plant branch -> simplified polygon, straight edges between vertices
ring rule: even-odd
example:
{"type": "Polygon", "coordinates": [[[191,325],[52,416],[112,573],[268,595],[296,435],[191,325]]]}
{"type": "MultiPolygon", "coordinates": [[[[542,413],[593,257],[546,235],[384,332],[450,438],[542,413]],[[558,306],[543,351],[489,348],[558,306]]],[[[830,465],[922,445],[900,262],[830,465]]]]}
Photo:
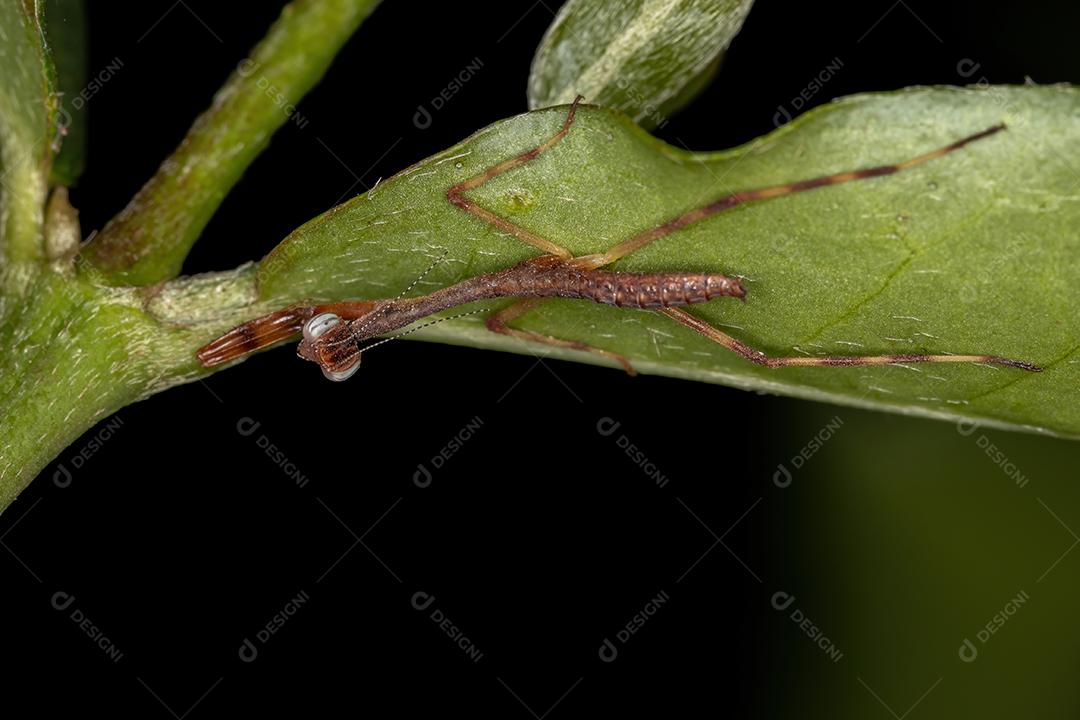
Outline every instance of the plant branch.
{"type": "Polygon", "coordinates": [[[212,102],[212,106],[197,119],[182,142],[122,212],[112,219],[84,251],[85,259],[115,284],[147,285],[179,275],[183,260],[232,186],[268,143],[272,133],[291,118],[299,99],[318,82],[343,44],[376,6],[379,0],[296,0],[289,5],[249,57],[242,60],[212,102]]]}
{"type": "Polygon", "coordinates": [[[0,75],[0,261],[12,264],[34,262],[43,256],[42,228],[49,170],[55,138],[56,97],[53,91],[55,75],[51,57],[47,51],[40,18],[30,4],[22,2],[0,2],[0,31],[3,35],[0,57],[4,58],[4,68],[0,75]]]}
{"type": "Polygon", "coordinates": [[[38,274],[23,303],[9,305],[2,324],[6,352],[0,358],[0,508],[6,507],[42,468],[95,422],[129,404],[176,385],[209,375],[197,362],[193,350],[230,327],[272,308],[256,299],[253,265],[235,270],[187,277],[150,288],[112,288],[95,286],[68,271],[51,270],[38,274]]]}

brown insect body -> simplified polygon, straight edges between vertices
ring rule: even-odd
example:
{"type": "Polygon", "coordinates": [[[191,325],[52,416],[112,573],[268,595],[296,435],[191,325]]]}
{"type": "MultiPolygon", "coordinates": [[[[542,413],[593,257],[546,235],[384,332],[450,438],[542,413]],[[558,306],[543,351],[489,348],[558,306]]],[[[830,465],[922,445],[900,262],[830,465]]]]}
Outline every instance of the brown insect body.
{"type": "MultiPolygon", "coordinates": [[[[600,304],[645,309],[685,306],[723,296],[745,298],[745,289],[739,280],[715,273],[685,273],[675,272],[643,273],[583,270],[557,257],[545,255],[527,260],[507,269],[473,277],[423,296],[402,299],[367,301],[366,306],[351,306],[353,320],[332,328],[319,338],[302,340],[297,351],[300,356],[335,372],[355,364],[360,343],[400,329],[435,313],[480,300],[510,297],[527,298],[561,297],[592,300],[600,304]]],[[[305,322],[322,311],[333,312],[337,305],[291,307],[241,325],[199,351],[199,359],[207,366],[219,364],[271,343],[286,339],[300,332],[305,322]]]]}

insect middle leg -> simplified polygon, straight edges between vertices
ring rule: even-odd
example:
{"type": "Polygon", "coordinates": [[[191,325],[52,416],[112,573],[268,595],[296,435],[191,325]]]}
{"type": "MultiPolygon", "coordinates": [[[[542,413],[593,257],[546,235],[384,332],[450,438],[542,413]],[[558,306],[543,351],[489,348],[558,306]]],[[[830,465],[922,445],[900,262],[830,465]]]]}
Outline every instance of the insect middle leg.
{"type": "Polygon", "coordinates": [[[620,363],[631,377],[637,374],[633,366],[625,356],[576,341],[567,340],[531,331],[513,328],[507,324],[519,316],[532,310],[546,299],[540,298],[531,298],[518,301],[490,315],[486,320],[486,327],[491,331],[525,340],[551,345],[557,347],[589,352],[620,363]]]}
{"type": "Polygon", "coordinates": [[[449,201],[457,207],[508,233],[545,253],[569,260],[573,255],[568,250],[517,225],[477,204],[463,194],[480,186],[494,178],[531,161],[554,146],[567,135],[575,119],[577,107],[583,98],[579,94],[570,107],[568,113],[560,130],[550,138],[536,147],[498,164],[451,187],[446,194],[449,201]]]}

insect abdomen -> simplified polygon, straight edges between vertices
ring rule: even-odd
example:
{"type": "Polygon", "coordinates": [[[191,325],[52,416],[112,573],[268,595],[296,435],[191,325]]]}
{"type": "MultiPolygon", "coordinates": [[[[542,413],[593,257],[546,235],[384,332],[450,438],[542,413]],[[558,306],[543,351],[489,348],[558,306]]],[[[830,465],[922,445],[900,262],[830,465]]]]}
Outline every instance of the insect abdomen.
{"type": "Polygon", "coordinates": [[[744,298],[745,290],[740,280],[717,274],[664,272],[666,273],[635,273],[591,271],[583,273],[582,296],[600,303],[622,307],[651,308],[674,307],[704,302],[722,296],[744,298]]]}
{"type": "Polygon", "coordinates": [[[508,270],[475,280],[486,296],[557,297],[589,299],[599,303],[621,307],[650,308],[676,307],[699,303],[721,296],[744,298],[746,293],[740,280],[719,274],[678,272],[640,273],[582,269],[553,256],[540,256],[526,261],[508,270]]]}

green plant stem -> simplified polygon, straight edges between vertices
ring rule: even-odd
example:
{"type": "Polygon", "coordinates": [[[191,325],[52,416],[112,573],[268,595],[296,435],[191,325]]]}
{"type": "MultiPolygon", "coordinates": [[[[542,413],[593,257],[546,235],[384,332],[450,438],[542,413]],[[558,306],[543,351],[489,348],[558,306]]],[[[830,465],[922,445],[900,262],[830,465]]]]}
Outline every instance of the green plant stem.
{"type": "Polygon", "coordinates": [[[320,79],[343,44],[376,6],[379,0],[297,0],[289,5],[249,57],[241,61],[208,109],[199,117],[179,146],[118,216],[111,220],[85,251],[85,258],[115,284],[145,285],[175,277],[180,271],[184,258],[232,186],[268,143],[273,132],[296,115],[294,106],[320,79]]]}
{"type": "Polygon", "coordinates": [[[37,261],[43,255],[42,233],[43,215],[52,150],[55,97],[52,92],[54,73],[51,57],[46,53],[39,17],[31,5],[20,2],[0,2],[0,61],[4,62],[0,76],[0,264],[12,264],[37,261]]]}
{"type": "Polygon", "coordinates": [[[257,302],[252,266],[240,270],[182,278],[151,289],[94,286],[83,277],[75,278],[72,267],[53,267],[30,280],[24,301],[4,303],[0,331],[6,352],[0,355],[0,510],[4,509],[51,460],[97,422],[126,405],[170,387],[210,374],[198,366],[193,349],[239,322],[270,310],[270,304],[257,302]]]}

